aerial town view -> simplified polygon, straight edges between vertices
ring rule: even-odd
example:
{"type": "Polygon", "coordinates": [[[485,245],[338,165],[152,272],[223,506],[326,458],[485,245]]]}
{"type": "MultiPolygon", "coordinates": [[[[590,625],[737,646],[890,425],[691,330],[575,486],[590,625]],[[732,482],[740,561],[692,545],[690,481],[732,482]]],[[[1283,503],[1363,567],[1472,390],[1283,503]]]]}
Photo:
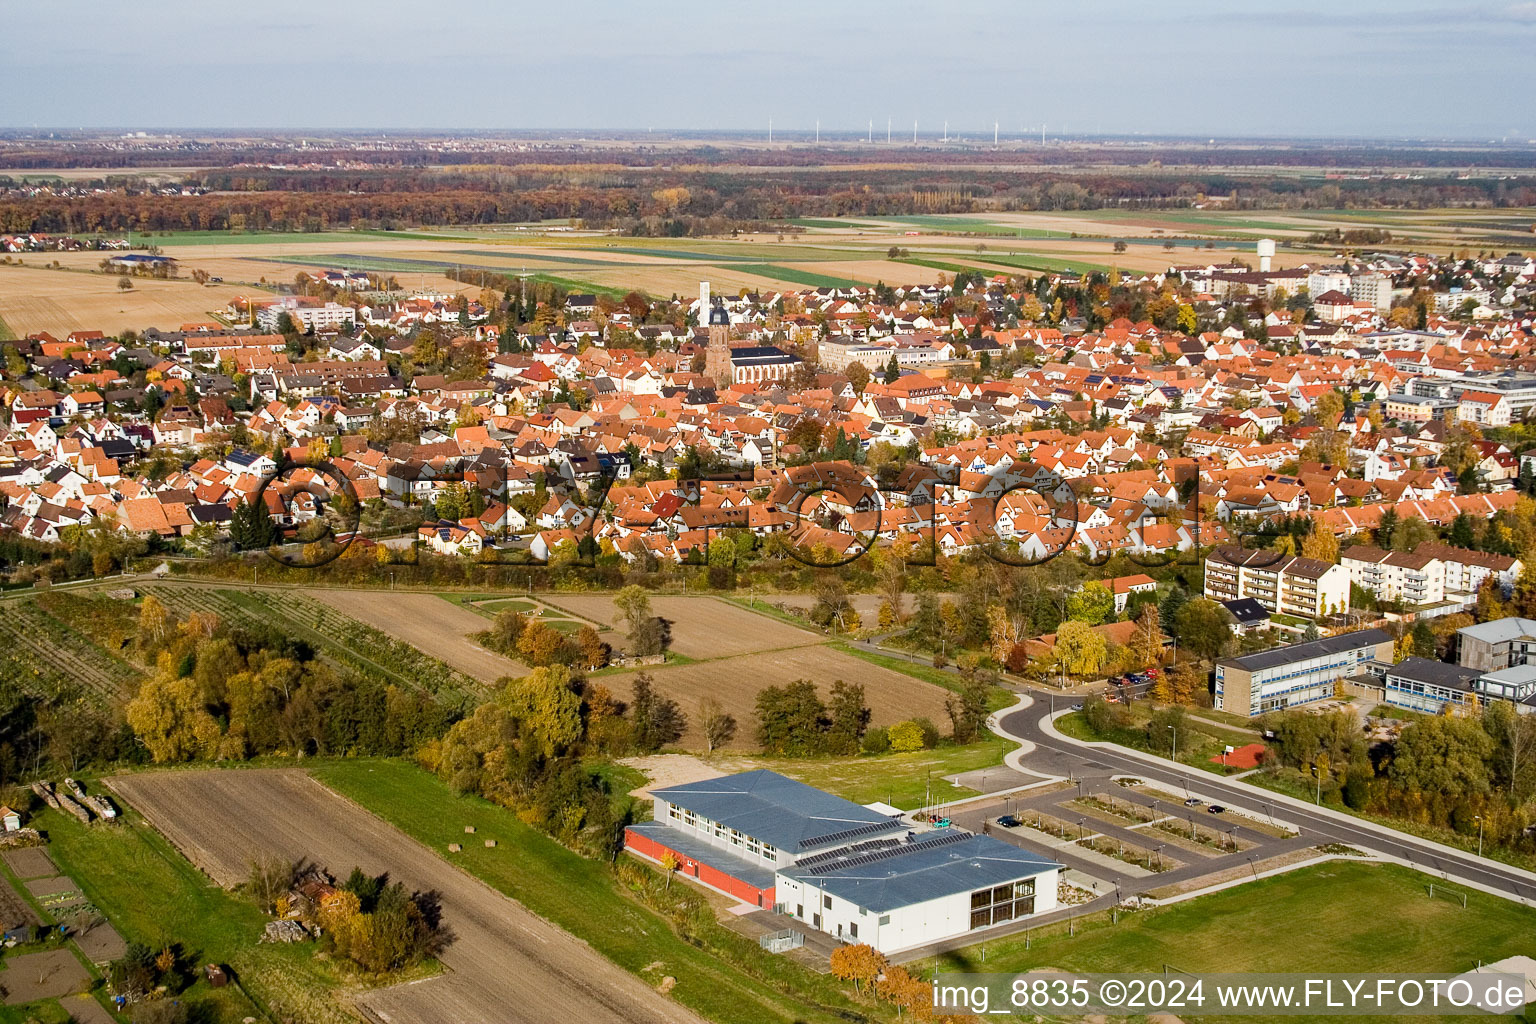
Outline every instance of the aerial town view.
{"type": "Polygon", "coordinates": [[[1536,1017],[1536,696],[1536,70],[1536,4],[1472,0],[1460,5],[1031,5],[929,11],[855,0],[758,12],[727,5],[436,6],[0,3],[13,52],[0,104],[0,1024],[893,1024],[900,1021],[1214,1021],[1536,1017]]]}

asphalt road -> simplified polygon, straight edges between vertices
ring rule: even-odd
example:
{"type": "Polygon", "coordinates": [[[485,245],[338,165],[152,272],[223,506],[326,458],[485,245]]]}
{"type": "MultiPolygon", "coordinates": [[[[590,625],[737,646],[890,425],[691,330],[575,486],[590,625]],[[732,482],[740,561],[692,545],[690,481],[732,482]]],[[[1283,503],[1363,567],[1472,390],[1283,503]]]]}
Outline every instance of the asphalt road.
{"type": "Polygon", "coordinates": [[[1398,858],[1423,871],[1497,890],[1516,898],[1536,900],[1536,885],[1516,870],[1493,860],[1466,853],[1453,853],[1403,833],[1385,834],[1289,803],[1277,804],[1263,791],[1169,762],[1160,764],[1101,747],[1085,748],[1062,740],[1042,729],[1041,720],[1048,716],[1052,697],[1059,709],[1073,697],[1035,690],[1025,691],[1034,703],[1000,717],[999,724],[1008,735],[1034,743],[1034,750],[1022,758],[1023,767],[1039,774],[1107,782],[1111,775],[1131,775],[1182,788],[1186,787],[1207,804],[1218,803],[1276,817],[1294,824],[1315,836],[1314,843],[1336,842],[1381,855],[1398,858]]]}

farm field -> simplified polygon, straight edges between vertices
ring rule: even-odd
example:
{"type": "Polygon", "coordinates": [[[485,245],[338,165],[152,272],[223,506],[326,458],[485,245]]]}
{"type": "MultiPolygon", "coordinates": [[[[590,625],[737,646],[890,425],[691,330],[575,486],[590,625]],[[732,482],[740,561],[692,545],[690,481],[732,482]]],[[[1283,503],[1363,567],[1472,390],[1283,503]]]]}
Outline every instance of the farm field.
{"type": "MultiPolygon", "coordinates": [[[[110,784],[178,848],[223,886],[243,880],[251,857],[265,854],[308,860],[344,874],[355,863],[371,874],[386,873],[410,888],[438,893],[443,922],[455,937],[440,956],[447,975],[363,994],[357,1000],[373,1015],[396,1024],[432,1024],[452,1020],[639,1022],[693,1022],[701,1019],[599,955],[594,950],[471,875],[453,868],[436,852],[297,770],[259,770],[158,772],[116,777],[110,784]]],[[[463,817],[433,799],[432,813],[463,837],[463,817]]],[[[496,850],[491,856],[513,859],[516,850],[496,850]]]]}
{"type": "MultiPolygon", "coordinates": [[[[834,680],[863,684],[873,726],[886,726],[908,719],[927,716],[937,724],[947,724],[944,703],[948,691],[903,673],[867,662],[825,645],[810,645],[722,657],[683,665],[648,669],[657,691],[677,701],[690,716],[689,728],[677,745],[689,749],[702,749],[707,745],[697,723],[699,702],[709,696],[738,721],[737,734],[727,746],[730,750],[754,748],[755,699],[761,688],[806,679],[816,682],[824,700],[834,680]]],[[[628,698],[636,671],[605,675],[601,681],[621,700],[628,698]]]]}
{"type": "Polygon", "coordinates": [[[109,335],[149,327],[175,329],[184,323],[211,321],[210,312],[223,309],[243,289],[227,284],[202,286],[188,279],[162,280],[134,278],[131,291],[118,290],[118,276],[95,272],[101,253],[57,254],[62,264],[79,264],[81,256],[88,257],[89,273],[44,268],[41,263],[55,259],[55,254],[26,254],[27,266],[0,264],[0,316],[18,336],[44,331],[60,338],[75,330],[101,330],[109,335]]]}
{"type": "Polygon", "coordinates": [[[504,677],[525,675],[529,669],[522,663],[482,647],[469,636],[488,627],[487,620],[470,609],[444,601],[435,594],[358,590],[315,589],[312,593],[315,600],[419,650],[483,684],[490,684],[504,677]]]}
{"type": "MultiPolygon", "coordinates": [[[[824,642],[823,638],[812,632],[759,615],[715,597],[652,594],[650,600],[653,613],[671,622],[673,652],[695,659],[717,658],[824,642]]],[[[552,606],[615,629],[623,630],[610,593],[559,594],[539,595],[539,599],[552,606]]]]}
{"type": "Polygon", "coordinates": [[[77,694],[87,701],[103,705],[115,703],[134,694],[143,674],[135,667],[111,655],[87,637],[45,611],[35,600],[8,602],[0,619],[0,677],[19,683],[26,692],[41,696],[77,694]]]}
{"type": "MultiPolygon", "coordinates": [[[[1033,930],[1028,949],[1023,935],[986,942],[986,971],[1010,972],[1048,967],[1089,972],[1212,972],[1319,971],[1325,972],[1456,973],[1515,954],[1530,954],[1529,936],[1536,925],[1536,910],[1475,891],[1467,891],[1467,909],[1454,900],[1429,897],[1426,886],[1433,878],[1396,865],[1331,862],[1275,876],[1171,906],[1124,916],[1116,926],[1098,917],[1070,937],[1064,926],[1033,930]],[[1276,927],[1303,940],[1276,946],[1276,927]]],[[[943,970],[982,970],[975,947],[940,958],[936,966],[943,970]]]]}
{"type": "MultiPolygon", "coordinates": [[[[385,683],[427,693],[452,706],[473,705],[484,689],[477,677],[461,671],[413,645],[406,639],[352,617],[317,597],[332,593],[350,592],[317,590],[314,597],[294,589],[279,588],[223,589],[203,584],[163,583],[143,587],[181,617],[194,610],[212,611],[224,620],[256,627],[270,627],[310,643],[323,657],[385,683]]],[[[375,600],[383,600],[380,592],[374,591],[375,600]]]]}

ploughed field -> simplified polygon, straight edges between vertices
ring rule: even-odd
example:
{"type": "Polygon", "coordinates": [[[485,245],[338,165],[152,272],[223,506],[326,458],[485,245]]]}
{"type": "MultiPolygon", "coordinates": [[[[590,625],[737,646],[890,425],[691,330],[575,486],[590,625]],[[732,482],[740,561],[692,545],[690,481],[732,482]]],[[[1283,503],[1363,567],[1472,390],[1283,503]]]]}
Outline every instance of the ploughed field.
{"type": "Polygon", "coordinates": [[[458,868],[435,852],[299,771],[288,769],[153,772],[113,778],[109,785],[220,885],[231,886],[245,879],[251,859],[268,854],[309,861],[344,875],[354,864],[373,874],[385,872],[410,888],[439,894],[443,923],[453,938],[441,955],[443,976],[365,993],[357,999],[373,1019],[399,1024],[574,1021],[655,1024],[702,1020],[570,936],[458,868]]]}
{"type": "MultiPolygon", "coordinates": [[[[817,634],[750,611],[715,597],[650,594],[649,599],[653,613],[671,623],[671,650],[692,659],[715,658],[822,643],[825,639],[817,634]]],[[[623,632],[627,629],[615,610],[612,593],[560,594],[540,595],[546,603],[623,632]]],[[[617,648],[624,646],[622,637],[607,638],[617,648]]]]}

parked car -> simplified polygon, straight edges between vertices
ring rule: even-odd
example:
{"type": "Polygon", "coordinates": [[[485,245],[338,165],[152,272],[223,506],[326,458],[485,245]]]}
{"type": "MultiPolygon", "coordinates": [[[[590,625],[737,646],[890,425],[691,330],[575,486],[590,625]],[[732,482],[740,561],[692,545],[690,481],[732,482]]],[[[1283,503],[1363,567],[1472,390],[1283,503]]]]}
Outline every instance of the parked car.
{"type": "Polygon", "coordinates": [[[1081,711],[1084,709],[1084,705],[1081,703],[1075,703],[1071,705],[1071,710],[1076,711],[1081,711]]]}
{"type": "Polygon", "coordinates": [[[1212,805],[1207,808],[1208,813],[1215,814],[1219,814],[1224,813],[1225,807],[1221,805],[1212,805]]]}
{"type": "Polygon", "coordinates": [[[1199,806],[1203,801],[1199,798],[1191,796],[1189,797],[1183,802],[1186,807],[1190,807],[1199,806]]]}
{"type": "Polygon", "coordinates": [[[1022,824],[1019,819],[1011,815],[1004,815],[995,820],[1000,827],[1011,828],[1017,827],[1022,824]]]}

